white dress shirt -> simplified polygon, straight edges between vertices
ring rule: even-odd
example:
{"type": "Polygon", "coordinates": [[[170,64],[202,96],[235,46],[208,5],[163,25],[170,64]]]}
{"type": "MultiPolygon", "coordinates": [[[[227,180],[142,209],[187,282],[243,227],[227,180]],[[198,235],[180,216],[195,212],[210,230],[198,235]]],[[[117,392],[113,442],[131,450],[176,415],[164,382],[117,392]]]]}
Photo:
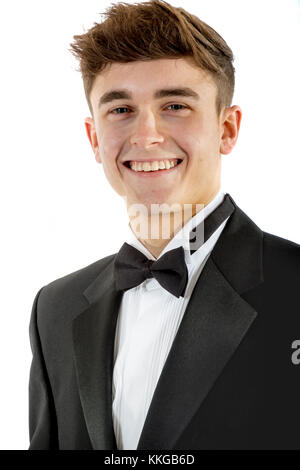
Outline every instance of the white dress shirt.
{"type": "MultiPolygon", "coordinates": [[[[183,245],[188,272],[188,282],[184,297],[177,298],[162,287],[155,278],[147,279],[141,284],[124,292],[121,303],[117,322],[114,349],[114,362],[112,392],[112,404],[113,423],[117,446],[121,450],[136,450],[146,417],[157,383],[195,285],[202,270],[229,217],[225,220],[206,242],[190,256],[188,232],[209,215],[223,200],[225,194],[221,189],[213,200],[186,223],[168,243],[158,257],[159,259],[165,252],[183,245]]],[[[126,242],[138,249],[150,259],[156,259],[136,237],[128,222],[128,235],[126,242]]]]}

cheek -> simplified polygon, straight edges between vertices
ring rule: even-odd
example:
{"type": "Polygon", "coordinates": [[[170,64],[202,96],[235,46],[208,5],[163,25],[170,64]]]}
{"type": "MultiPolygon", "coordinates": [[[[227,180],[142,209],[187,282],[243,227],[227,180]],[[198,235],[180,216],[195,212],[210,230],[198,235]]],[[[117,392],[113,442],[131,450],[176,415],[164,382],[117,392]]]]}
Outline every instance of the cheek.
{"type": "Polygon", "coordinates": [[[203,119],[197,121],[191,122],[186,125],[176,134],[180,136],[177,140],[191,159],[195,159],[199,162],[206,160],[213,156],[216,152],[218,135],[214,124],[208,119],[203,119]]]}
{"type": "Polygon", "coordinates": [[[104,167],[108,167],[112,165],[116,165],[116,161],[120,152],[122,144],[122,140],[116,132],[110,131],[105,131],[100,134],[98,141],[99,143],[99,151],[102,162],[104,167]]]}
{"type": "Polygon", "coordinates": [[[180,129],[177,129],[174,135],[175,140],[178,144],[184,151],[191,160],[197,157],[198,160],[202,153],[205,149],[206,141],[206,133],[202,122],[194,121],[195,122],[189,121],[180,126],[180,129]]]}

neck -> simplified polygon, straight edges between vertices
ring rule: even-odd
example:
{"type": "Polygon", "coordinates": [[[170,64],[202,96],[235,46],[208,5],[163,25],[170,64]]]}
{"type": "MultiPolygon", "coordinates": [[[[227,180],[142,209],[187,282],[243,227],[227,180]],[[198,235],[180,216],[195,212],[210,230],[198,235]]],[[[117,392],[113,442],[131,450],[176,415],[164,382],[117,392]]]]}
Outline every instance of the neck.
{"type": "Polygon", "coordinates": [[[150,213],[150,215],[142,215],[138,217],[138,221],[132,217],[130,217],[130,226],[135,235],[138,239],[156,259],[170,241],[183,227],[187,222],[211,202],[218,193],[220,188],[218,188],[205,198],[201,198],[201,202],[191,204],[187,205],[189,209],[184,208],[177,211],[172,211],[164,213],[150,213]]]}

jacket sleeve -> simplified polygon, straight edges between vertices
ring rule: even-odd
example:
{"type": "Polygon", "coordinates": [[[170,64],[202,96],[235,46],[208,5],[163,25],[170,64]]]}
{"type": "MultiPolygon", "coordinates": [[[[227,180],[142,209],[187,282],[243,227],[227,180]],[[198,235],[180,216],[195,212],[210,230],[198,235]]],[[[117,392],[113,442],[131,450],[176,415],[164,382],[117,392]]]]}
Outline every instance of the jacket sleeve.
{"type": "Polygon", "coordinates": [[[57,422],[54,401],[43,355],[41,341],[39,335],[37,318],[38,316],[38,299],[43,287],[37,292],[33,305],[30,319],[29,330],[30,343],[32,354],[32,360],[29,375],[29,434],[30,444],[28,450],[54,450],[59,448],[58,441],[57,422]]]}

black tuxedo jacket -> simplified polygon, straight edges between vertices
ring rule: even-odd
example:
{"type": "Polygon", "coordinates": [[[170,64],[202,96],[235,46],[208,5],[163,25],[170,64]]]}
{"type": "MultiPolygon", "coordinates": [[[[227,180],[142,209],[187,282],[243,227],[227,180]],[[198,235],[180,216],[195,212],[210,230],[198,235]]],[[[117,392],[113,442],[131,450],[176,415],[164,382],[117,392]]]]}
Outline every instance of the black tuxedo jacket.
{"type": "MultiPolygon", "coordinates": [[[[293,242],[262,231],[235,203],[231,197],[235,209],[209,257],[197,282],[157,384],[138,444],[137,450],[262,449],[300,449],[300,366],[294,341],[300,339],[300,246],[293,242]]],[[[101,450],[117,450],[112,421],[112,379],[115,330],[122,293],[115,290],[113,271],[114,254],[48,284],[38,291],[33,304],[29,328],[32,357],[29,382],[29,418],[30,450],[101,450]]]]}

